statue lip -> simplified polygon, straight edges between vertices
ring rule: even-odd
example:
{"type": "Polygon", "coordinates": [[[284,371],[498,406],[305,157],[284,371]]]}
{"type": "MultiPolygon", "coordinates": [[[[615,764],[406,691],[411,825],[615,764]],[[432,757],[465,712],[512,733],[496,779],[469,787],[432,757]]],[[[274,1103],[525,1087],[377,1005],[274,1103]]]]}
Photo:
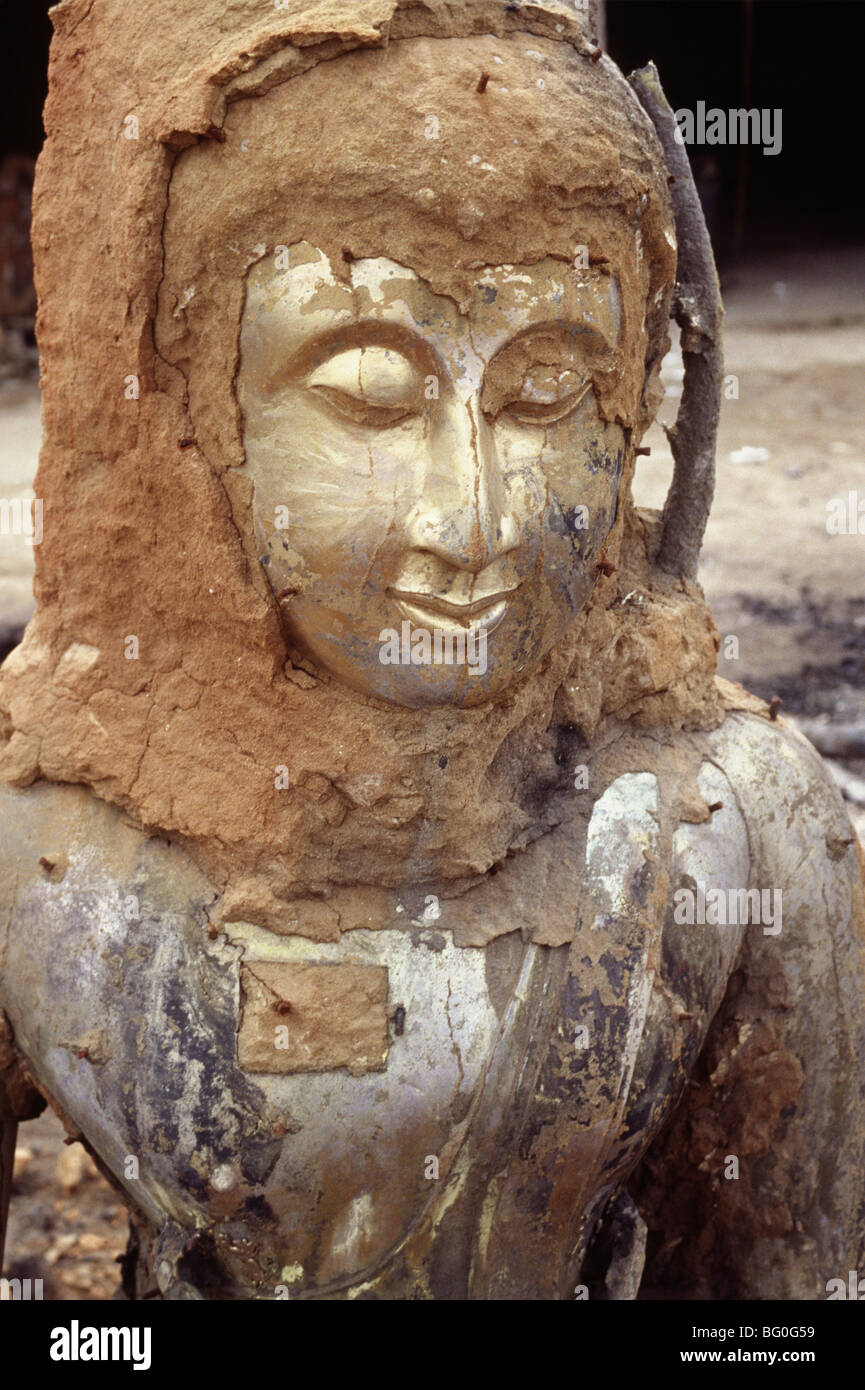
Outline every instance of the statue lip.
{"type": "Polygon", "coordinates": [[[462,625],[468,625],[473,618],[486,615],[488,622],[482,624],[489,629],[493,624],[497,625],[503,615],[509,599],[518,586],[502,591],[496,591],[476,599],[469,603],[452,602],[430,592],[401,591],[392,587],[389,591],[401,608],[424,612],[450,619],[462,625]]]}

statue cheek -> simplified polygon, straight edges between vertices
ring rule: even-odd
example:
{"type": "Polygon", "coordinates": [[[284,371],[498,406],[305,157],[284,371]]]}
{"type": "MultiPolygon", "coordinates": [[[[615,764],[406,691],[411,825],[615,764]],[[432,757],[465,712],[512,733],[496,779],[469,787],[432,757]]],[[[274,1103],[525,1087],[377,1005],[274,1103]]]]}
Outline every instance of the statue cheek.
{"type": "Polygon", "coordinates": [[[381,444],[354,437],[336,427],[322,444],[314,449],[303,438],[283,451],[270,442],[247,448],[250,470],[255,478],[254,514],[259,548],[277,569],[295,568],[299,562],[326,575],[328,587],[356,581],[358,566],[368,567],[376,556],[400,544],[401,519],[409,508],[414,478],[420,467],[420,455],[411,438],[381,444]]]}
{"type": "Polygon", "coordinates": [[[624,442],[619,429],[611,429],[609,439],[604,435],[593,437],[572,452],[558,451],[555,459],[549,459],[546,474],[549,490],[546,526],[547,531],[566,540],[577,563],[592,557],[603,543],[615,519],[624,458],[624,442]]]}

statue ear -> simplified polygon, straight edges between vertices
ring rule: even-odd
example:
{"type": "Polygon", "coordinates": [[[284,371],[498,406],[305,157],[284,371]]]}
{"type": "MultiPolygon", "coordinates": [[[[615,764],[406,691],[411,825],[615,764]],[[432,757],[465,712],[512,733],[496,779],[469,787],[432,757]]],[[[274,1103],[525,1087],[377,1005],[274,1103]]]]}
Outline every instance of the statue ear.
{"type": "Polygon", "coordinates": [[[678,248],[678,259],[672,313],[681,330],[685,372],[682,396],[675,425],[666,430],[674,459],[674,474],[664,506],[656,564],[666,572],[695,579],[700,550],[714,492],[716,442],[723,376],[721,337],[723,310],[710,238],[687,155],[673,111],[666,99],[654,63],[632,73],[628,79],[657,132],[669,172],[678,248]]]}

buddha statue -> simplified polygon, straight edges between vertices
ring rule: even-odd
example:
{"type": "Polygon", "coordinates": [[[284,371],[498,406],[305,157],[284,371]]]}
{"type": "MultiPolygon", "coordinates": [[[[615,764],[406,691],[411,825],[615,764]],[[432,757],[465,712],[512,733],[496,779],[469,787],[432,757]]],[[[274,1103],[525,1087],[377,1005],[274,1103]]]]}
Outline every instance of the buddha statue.
{"type": "Polygon", "coordinates": [[[124,0],[59,5],[34,226],[45,400],[36,616],[0,672],[0,997],[6,1127],[44,1096],[124,1195],[132,1216],[126,1295],[198,1299],[817,1298],[863,1256],[863,861],[841,801],[812,747],[762,702],[715,676],[718,635],[695,578],[719,388],[713,272],[682,152],[667,140],[663,97],[651,72],[629,84],[565,5],[385,0],[335,7],[162,2],[164,29],[153,34],[124,0]],[[635,508],[630,491],[641,440],[657,409],[671,310],[683,321],[686,379],[670,499],[662,516],[635,508]],[[686,272],[698,249],[705,274],[693,293],[686,272]]]}

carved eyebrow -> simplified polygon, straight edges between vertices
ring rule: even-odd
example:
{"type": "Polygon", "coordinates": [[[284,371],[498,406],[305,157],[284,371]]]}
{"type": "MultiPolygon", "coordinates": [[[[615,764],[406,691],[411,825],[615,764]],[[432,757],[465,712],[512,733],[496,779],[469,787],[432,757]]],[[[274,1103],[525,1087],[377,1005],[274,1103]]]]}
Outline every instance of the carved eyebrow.
{"type": "Polygon", "coordinates": [[[514,345],[539,337],[559,337],[572,340],[569,345],[573,347],[587,348],[592,353],[613,351],[618,343],[619,334],[614,332],[612,340],[601,325],[589,323],[586,319],[542,319],[526,325],[511,337],[507,338],[496,350],[491,361],[501,353],[514,345]]]}
{"type": "Polygon", "coordinates": [[[432,345],[405,325],[376,319],[367,318],[352,321],[318,333],[297,348],[268,378],[266,385],[269,392],[296,381],[328,361],[339,352],[354,348],[382,347],[397,351],[421,372],[431,372],[444,376],[444,366],[432,345]]]}

